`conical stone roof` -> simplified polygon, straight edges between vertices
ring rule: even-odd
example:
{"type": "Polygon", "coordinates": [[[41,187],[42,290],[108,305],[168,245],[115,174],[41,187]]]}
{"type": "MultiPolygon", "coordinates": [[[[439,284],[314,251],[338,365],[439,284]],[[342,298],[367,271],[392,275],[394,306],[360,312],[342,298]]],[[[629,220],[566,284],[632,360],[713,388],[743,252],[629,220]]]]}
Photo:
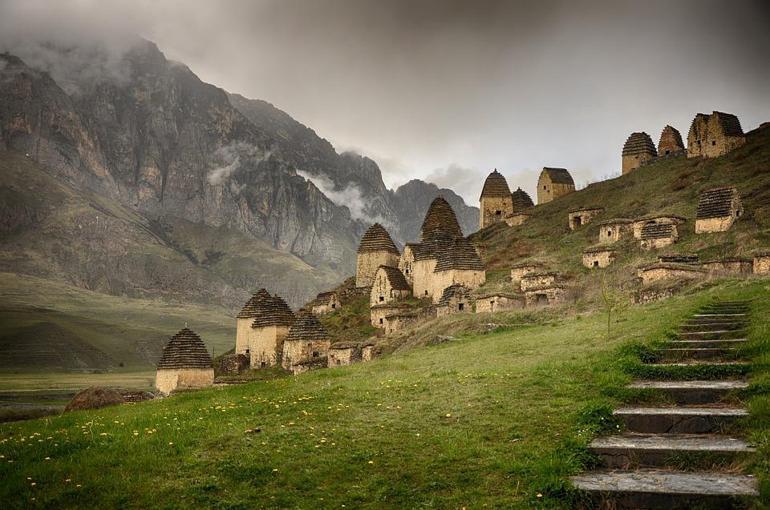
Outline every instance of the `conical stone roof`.
{"type": "Polygon", "coordinates": [[[559,184],[563,184],[570,185],[574,186],[574,181],[571,175],[566,168],[544,167],[541,173],[541,179],[545,174],[552,183],[559,184]]]}
{"type": "Polygon", "coordinates": [[[524,191],[520,188],[516,188],[518,189],[511,194],[513,206],[513,212],[517,213],[535,206],[534,203],[529,195],[524,191]]]}
{"type": "Polygon", "coordinates": [[[479,256],[471,242],[461,237],[454,240],[452,244],[446,249],[438,251],[437,256],[437,263],[434,272],[438,272],[448,270],[469,270],[482,271],[484,268],[479,256]]]}
{"type": "Polygon", "coordinates": [[[278,296],[273,296],[266,299],[257,301],[256,310],[252,324],[252,328],[257,328],[273,326],[289,326],[293,324],[295,317],[291,309],[283,299],[278,296]]]}
{"type": "Polygon", "coordinates": [[[646,154],[657,156],[657,151],[649,135],[644,132],[634,132],[629,136],[624,145],[622,152],[623,156],[631,155],[646,154]]]}
{"type": "Polygon", "coordinates": [[[500,174],[496,169],[491,173],[490,173],[485,182],[481,194],[481,198],[490,197],[506,197],[511,193],[506,180],[502,174],[500,174]]]}
{"type": "Polygon", "coordinates": [[[249,299],[237,316],[237,318],[250,318],[258,316],[259,303],[272,298],[266,289],[262,288],[249,299]]]}
{"type": "Polygon", "coordinates": [[[199,368],[201,369],[212,368],[212,359],[204,343],[198,335],[187,327],[185,327],[172,337],[164,348],[159,363],[158,361],[157,369],[182,369],[199,368]]]}
{"type": "Polygon", "coordinates": [[[384,251],[392,253],[396,255],[401,255],[386,229],[378,223],[375,223],[365,232],[360,242],[358,249],[358,253],[363,253],[384,251]]]}
{"type": "Polygon", "coordinates": [[[429,242],[440,239],[464,237],[454,212],[448,202],[442,197],[437,197],[431,203],[426,214],[421,230],[423,243],[429,242]]]}
{"type": "Polygon", "coordinates": [[[318,319],[312,313],[304,312],[299,314],[295,321],[290,328],[285,341],[320,341],[329,339],[328,333],[318,319]]]}

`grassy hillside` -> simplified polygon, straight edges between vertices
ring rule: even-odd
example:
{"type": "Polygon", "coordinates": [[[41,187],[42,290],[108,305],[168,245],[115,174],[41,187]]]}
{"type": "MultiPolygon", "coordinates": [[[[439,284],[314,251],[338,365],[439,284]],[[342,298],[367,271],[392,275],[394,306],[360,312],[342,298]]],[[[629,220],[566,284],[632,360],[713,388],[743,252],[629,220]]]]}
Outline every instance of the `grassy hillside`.
{"type": "Polygon", "coordinates": [[[46,373],[76,370],[110,369],[124,371],[148,370],[153,368],[166,341],[187,323],[204,339],[210,349],[221,353],[233,346],[235,331],[235,322],[230,313],[221,307],[188,304],[184,305],[149,299],[134,299],[107,295],[40,278],[4,273],[0,273],[0,371],[13,372],[37,371],[46,373]]]}
{"type": "Polygon", "coordinates": [[[65,507],[177,508],[194,506],[224,508],[572,508],[575,497],[564,480],[591,462],[584,447],[591,436],[611,424],[609,410],[628,395],[621,389],[638,363],[643,346],[664,338],[690,310],[715,298],[753,298],[756,320],[750,331],[754,359],[748,432],[759,448],[756,463],[748,468],[763,478],[763,496],[769,503],[770,413],[767,398],[770,365],[769,280],[731,281],[652,305],[629,308],[613,322],[610,336],[606,335],[606,317],[601,314],[533,317],[501,327],[487,334],[465,333],[442,345],[416,348],[364,364],[307,373],[299,376],[181,394],[173,398],[23,423],[0,425],[0,498],[9,508],[65,507]]]}
{"type": "Polygon", "coordinates": [[[506,276],[511,265],[528,260],[538,260],[552,270],[562,272],[573,280],[574,287],[581,289],[576,302],[596,300],[602,274],[610,286],[630,288],[638,266],[655,261],[659,253],[696,253],[703,261],[732,255],[747,256],[757,249],[770,247],[770,127],[749,132],[746,145],[722,157],[713,159],[688,159],[684,157],[661,160],[642,167],[627,175],[589,185],[584,189],[533,209],[531,218],[522,226],[514,227],[498,224],[474,234],[471,238],[480,249],[488,269],[489,287],[506,287],[506,276]],[[680,241],[669,248],[644,252],[638,246],[638,242],[619,244],[618,259],[608,269],[597,271],[582,267],[582,251],[598,242],[599,222],[614,218],[639,218],[660,214],[671,214],[686,217],[688,222],[679,227],[680,241]],[[702,190],[722,185],[735,185],[740,192],[746,213],[729,232],[700,235],[694,235],[695,213],[699,194],[702,190]],[[581,207],[603,207],[605,211],[593,219],[591,223],[575,231],[569,231],[568,212],[581,207]]]}

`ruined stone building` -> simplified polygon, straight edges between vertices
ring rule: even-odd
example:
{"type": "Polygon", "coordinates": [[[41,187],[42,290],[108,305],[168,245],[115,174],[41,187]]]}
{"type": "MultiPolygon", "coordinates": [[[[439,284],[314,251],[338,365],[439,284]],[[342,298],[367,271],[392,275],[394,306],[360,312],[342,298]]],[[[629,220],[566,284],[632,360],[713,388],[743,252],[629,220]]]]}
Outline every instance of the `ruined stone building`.
{"type": "Polygon", "coordinates": [[[165,346],[157,366],[155,385],[159,392],[168,395],[174,390],[200,388],[213,385],[214,373],[212,359],[202,339],[193,331],[185,327],[172,337],[165,346]]]}
{"type": "Polygon", "coordinates": [[[516,188],[518,189],[511,194],[513,211],[511,215],[505,218],[505,222],[510,226],[515,226],[523,224],[531,215],[529,209],[533,208],[534,204],[530,196],[520,188],[516,188]]]}
{"type": "Polygon", "coordinates": [[[413,311],[414,307],[412,305],[405,303],[396,301],[392,301],[388,303],[377,304],[370,307],[370,321],[373,326],[380,329],[386,329],[389,318],[393,316],[408,314],[413,311]]]}
{"type": "Polygon", "coordinates": [[[599,242],[608,244],[617,242],[629,238],[633,235],[633,220],[624,218],[613,218],[615,219],[608,220],[599,224],[599,242]]]}
{"type": "Polygon", "coordinates": [[[553,305],[563,302],[566,294],[562,279],[557,273],[551,272],[537,272],[524,275],[520,281],[520,286],[525,298],[525,305],[528,307],[536,306],[553,305]]]}
{"type": "Polygon", "coordinates": [[[394,267],[398,267],[399,263],[400,254],[395,244],[386,229],[378,223],[374,223],[366,232],[361,239],[357,253],[356,276],[356,287],[370,287],[377,269],[382,265],[394,267]]]}
{"type": "Polygon", "coordinates": [[[749,258],[735,257],[728,257],[722,259],[710,260],[702,262],[699,266],[710,276],[745,276],[753,273],[753,260],[749,258]]]}
{"type": "Polygon", "coordinates": [[[471,312],[472,305],[471,290],[463,285],[459,284],[454,284],[444,289],[437,305],[436,312],[439,317],[451,314],[469,312],[471,312]]]}
{"type": "Polygon", "coordinates": [[[295,316],[284,300],[277,296],[271,296],[265,289],[261,289],[250,298],[236,318],[236,340],[235,353],[245,355],[249,357],[251,368],[269,367],[278,363],[282,350],[284,340],[288,334],[289,328],[295,320],[295,316]]]}
{"type": "Polygon", "coordinates": [[[331,345],[328,352],[328,367],[344,366],[359,362],[364,362],[369,361],[373,358],[374,344],[370,342],[361,343],[347,342],[339,342],[331,345]]]}
{"type": "Polygon", "coordinates": [[[736,187],[720,187],[707,190],[700,194],[696,213],[695,234],[721,232],[729,230],[733,224],[743,213],[743,209],[741,200],[736,187]]]}
{"type": "Polygon", "coordinates": [[[591,207],[587,208],[582,208],[571,211],[568,214],[568,221],[570,230],[575,230],[587,224],[596,216],[602,213],[604,209],[600,207],[591,207]]]}
{"type": "Polygon", "coordinates": [[[592,268],[603,268],[607,267],[613,263],[617,255],[616,250],[605,245],[601,245],[585,249],[583,253],[582,262],[585,267],[592,268]]]}
{"type": "Polygon", "coordinates": [[[370,306],[388,303],[408,298],[411,294],[411,287],[401,271],[397,267],[380,266],[375,275],[370,294],[370,306]]]}
{"type": "Polygon", "coordinates": [[[283,344],[283,349],[281,363],[283,367],[295,374],[301,373],[313,368],[327,367],[328,363],[328,353],[330,346],[330,338],[326,330],[315,316],[308,312],[301,312],[291,326],[283,344]]]}
{"type": "Polygon", "coordinates": [[[651,160],[657,158],[657,152],[652,140],[648,134],[644,132],[634,132],[629,136],[624,145],[622,151],[622,175],[627,174],[651,160]]]}
{"type": "Polygon", "coordinates": [[[340,309],[340,303],[339,298],[336,292],[331,291],[329,292],[325,292],[319,293],[315,299],[309,305],[314,315],[324,315],[340,309]]]}
{"type": "Polygon", "coordinates": [[[522,308],[524,305],[524,299],[523,295],[518,295],[502,292],[493,292],[495,293],[485,294],[477,297],[475,301],[475,309],[476,313],[488,313],[513,310],[522,308]]]}
{"type": "Polygon", "coordinates": [[[692,122],[688,136],[687,156],[711,158],[723,155],[745,144],[746,140],[739,120],[735,115],[721,112],[714,111],[711,115],[698,113],[692,122]]]}
{"type": "Polygon", "coordinates": [[[567,170],[563,168],[556,168],[544,167],[538,180],[537,193],[538,204],[543,204],[551,201],[574,191],[575,187],[574,180],[567,170]]]}
{"type": "Polygon", "coordinates": [[[480,197],[480,230],[494,223],[504,221],[506,217],[512,215],[513,211],[512,196],[506,180],[496,169],[486,178],[480,197]]]}
{"type": "Polygon", "coordinates": [[[680,132],[668,124],[662,131],[659,141],[657,153],[659,157],[667,157],[680,155],[686,152],[680,132]]]}
{"type": "Polygon", "coordinates": [[[542,264],[535,262],[526,262],[517,264],[511,267],[510,273],[511,283],[515,286],[520,286],[521,279],[525,276],[531,273],[542,272],[544,268],[542,264]]]}
{"type": "Polygon", "coordinates": [[[696,266],[687,264],[663,263],[654,263],[656,264],[647,265],[640,268],[638,274],[642,281],[642,285],[650,285],[659,281],[678,280],[689,280],[702,278],[707,274],[704,270],[696,266]]]}

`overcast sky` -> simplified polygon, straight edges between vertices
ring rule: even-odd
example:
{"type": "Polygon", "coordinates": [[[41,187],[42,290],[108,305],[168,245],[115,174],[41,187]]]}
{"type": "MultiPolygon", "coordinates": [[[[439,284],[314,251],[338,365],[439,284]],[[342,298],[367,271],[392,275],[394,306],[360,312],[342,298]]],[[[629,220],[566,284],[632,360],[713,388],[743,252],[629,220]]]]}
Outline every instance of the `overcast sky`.
{"type": "Polygon", "coordinates": [[[721,110],[737,114],[746,132],[770,117],[770,2],[741,0],[560,2],[328,0],[212,1],[191,0],[75,1],[0,0],[0,44],[8,48],[33,39],[73,44],[99,42],[118,46],[135,34],[154,41],[169,58],[186,63],[203,80],[249,97],[267,100],[310,127],[340,150],[354,149],[378,161],[388,186],[397,186],[416,176],[452,188],[475,205],[484,177],[498,167],[514,190],[518,185],[533,194],[541,166],[568,167],[579,185],[619,173],[621,144],[632,131],[648,131],[656,144],[662,127],[669,122],[685,136],[695,113],[721,110]]]}

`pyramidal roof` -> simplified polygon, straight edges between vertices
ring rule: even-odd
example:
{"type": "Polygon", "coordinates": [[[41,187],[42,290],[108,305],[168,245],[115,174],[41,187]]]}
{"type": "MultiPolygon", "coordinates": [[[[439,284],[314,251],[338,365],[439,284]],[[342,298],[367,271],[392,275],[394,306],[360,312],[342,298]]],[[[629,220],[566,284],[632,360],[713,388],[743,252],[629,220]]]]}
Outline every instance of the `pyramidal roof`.
{"type": "Polygon", "coordinates": [[[254,293],[241,310],[237,316],[237,318],[249,318],[256,317],[259,312],[259,303],[272,298],[267,290],[263,288],[258,291],[259,292],[254,293]]]}
{"type": "Polygon", "coordinates": [[[385,274],[389,281],[391,286],[395,290],[411,290],[411,288],[402,272],[398,268],[389,266],[382,265],[378,267],[378,271],[382,270],[385,274]]]}
{"type": "Polygon", "coordinates": [[[256,310],[252,324],[252,328],[257,328],[273,326],[289,326],[293,324],[296,317],[288,305],[281,297],[277,296],[270,296],[266,299],[258,300],[256,304],[256,310]]]}
{"type": "Polygon", "coordinates": [[[290,328],[285,341],[317,341],[329,339],[327,331],[316,317],[312,314],[306,311],[299,314],[295,321],[290,328]]]}
{"type": "Polygon", "coordinates": [[[567,169],[563,168],[548,167],[544,167],[541,173],[541,177],[544,175],[548,176],[552,183],[565,184],[574,186],[574,181],[567,169]]]}
{"type": "Polygon", "coordinates": [[[204,369],[212,367],[212,359],[202,339],[193,331],[186,327],[172,337],[165,346],[157,366],[158,369],[175,369],[198,368],[204,369]]]}
{"type": "Polygon", "coordinates": [[[440,306],[445,306],[449,305],[450,299],[455,296],[466,298],[470,297],[470,289],[461,284],[455,283],[444,289],[441,297],[438,304],[440,306]]]}
{"type": "Polygon", "coordinates": [[[400,255],[399,251],[393,241],[386,229],[378,223],[375,223],[365,232],[360,242],[358,249],[358,253],[385,251],[396,255],[400,255]]]}
{"type": "Polygon", "coordinates": [[[485,270],[479,256],[471,242],[464,238],[460,237],[455,239],[447,248],[437,252],[437,261],[434,272],[456,269],[457,270],[473,270],[480,271],[485,270]]]}
{"type": "Polygon", "coordinates": [[[511,194],[506,180],[503,175],[498,172],[496,168],[486,179],[481,194],[481,198],[488,197],[506,197],[511,194]]]}
{"type": "Polygon", "coordinates": [[[624,156],[629,155],[646,154],[657,155],[657,151],[649,135],[644,132],[633,132],[628,138],[623,146],[622,155],[624,156]]]}
{"type": "Polygon", "coordinates": [[[739,120],[737,116],[733,114],[715,111],[711,114],[717,116],[719,122],[725,134],[729,136],[741,136],[744,134],[739,120]]]}
{"type": "Polygon", "coordinates": [[[449,204],[444,198],[439,196],[433,200],[428,209],[421,228],[423,242],[433,241],[438,238],[447,238],[464,237],[454,212],[449,204]]]}
{"type": "Polygon", "coordinates": [[[516,188],[518,189],[511,194],[513,206],[513,212],[516,213],[532,207],[534,207],[534,203],[529,195],[524,191],[520,188],[516,188]]]}

